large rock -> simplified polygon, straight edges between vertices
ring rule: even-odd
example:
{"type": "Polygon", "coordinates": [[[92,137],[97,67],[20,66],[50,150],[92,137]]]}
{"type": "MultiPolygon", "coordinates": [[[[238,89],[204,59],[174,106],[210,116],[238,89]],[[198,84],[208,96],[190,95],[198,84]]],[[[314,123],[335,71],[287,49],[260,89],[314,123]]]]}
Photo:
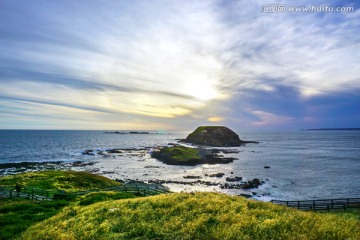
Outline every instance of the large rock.
{"type": "Polygon", "coordinates": [[[173,146],[171,147],[165,147],[157,149],[152,152],[151,156],[161,161],[166,164],[173,165],[186,165],[190,166],[200,164],[224,164],[232,162],[236,158],[230,157],[225,157],[218,155],[216,150],[212,150],[191,148],[183,146],[173,146]]]}
{"type": "Polygon", "coordinates": [[[188,135],[184,142],[202,145],[220,147],[239,146],[246,143],[250,143],[247,141],[242,141],[236,133],[230,129],[224,126],[199,126],[195,131],[188,135]]]}

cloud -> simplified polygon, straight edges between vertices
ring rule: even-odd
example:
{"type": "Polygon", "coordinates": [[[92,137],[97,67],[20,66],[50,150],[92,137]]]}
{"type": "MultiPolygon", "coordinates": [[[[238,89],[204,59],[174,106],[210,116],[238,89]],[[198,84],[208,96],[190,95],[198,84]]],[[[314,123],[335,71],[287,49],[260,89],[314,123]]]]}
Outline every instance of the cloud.
{"type": "MultiPolygon", "coordinates": [[[[35,124],[38,117],[44,125],[58,127],[62,118],[56,114],[46,120],[46,111],[40,116],[31,111],[22,109],[21,104],[28,107],[45,106],[47,110],[62,108],[72,127],[95,128],[94,121],[101,121],[110,127],[127,128],[144,123],[154,126],[158,125],[174,128],[186,128],[202,121],[219,122],[236,126],[277,126],[286,123],[295,127],[315,121],[326,122],[318,117],[323,113],[332,119],[340,116],[329,116],[340,109],[327,110],[318,99],[324,99],[335,102],[342,98],[340,93],[353,93],[354,88],[360,88],[358,60],[360,56],[358,10],[352,13],[293,13],[271,14],[261,12],[261,6],[269,1],[168,1],[166,5],[161,1],[107,1],[100,4],[96,1],[79,2],[69,1],[39,1],[35,4],[16,1],[3,2],[0,11],[0,97],[5,100],[0,110],[10,111],[11,102],[17,103],[16,113],[6,113],[9,119],[15,114],[33,114],[31,123],[35,124]],[[78,111],[88,111],[87,115],[82,118],[78,111]]],[[[356,105],[357,96],[355,92],[346,105],[349,109],[356,105]]],[[[285,4],[306,5],[307,1],[292,1],[285,4]]],[[[358,117],[358,110],[348,110],[358,117]]],[[[330,4],[320,1],[313,4],[330,4]]]]}
{"type": "Polygon", "coordinates": [[[214,117],[209,117],[207,120],[210,122],[215,122],[216,123],[221,122],[225,119],[224,118],[217,116],[212,116],[214,117]]]}

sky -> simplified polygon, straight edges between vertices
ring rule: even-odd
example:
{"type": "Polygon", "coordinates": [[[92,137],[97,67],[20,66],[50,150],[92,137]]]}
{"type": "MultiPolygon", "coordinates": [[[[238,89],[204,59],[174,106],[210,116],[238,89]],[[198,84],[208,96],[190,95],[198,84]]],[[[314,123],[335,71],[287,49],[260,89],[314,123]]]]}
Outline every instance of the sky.
{"type": "Polygon", "coordinates": [[[312,128],[360,127],[360,1],[312,0],[312,6],[327,6],[354,7],[352,12],[285,12],[270,13],[264,10],[272,4],[290,6],[309,6],[309,1],[287,0],[142,0],[32,0],[0,0],[0,129],[77,129],[128,130],[132,129],[163,130],[188,130],[200,125],[223,125],[239,130],[294,130],[312,128]]]}

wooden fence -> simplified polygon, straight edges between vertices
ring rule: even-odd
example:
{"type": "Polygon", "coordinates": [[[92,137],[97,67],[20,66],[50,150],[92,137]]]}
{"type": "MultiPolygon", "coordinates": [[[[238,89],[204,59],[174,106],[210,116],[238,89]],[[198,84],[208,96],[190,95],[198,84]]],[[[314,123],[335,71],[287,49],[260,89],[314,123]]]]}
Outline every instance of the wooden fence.
{"type": "Polygon", "coordinates": [[[360,208],[360,198],[344,198],[340,199],[333,199],[311,200],[293,201],[273,200],[271,201],[272,203],[286,206],[299,209],[302,210],[310,210],[314,211],[325,210],[329,211],[331,210],[342,209],[344,210],[352,208],[360,208]]]}
{"type": "Polygon", "coordinates": [[[25,187],[19,192],[14,191],[14,188],[8,187],[0,187],[0,199],[9,198],[25,198],[38,201],[60,199],[69,197],[73,197],[90,193],[95,192],[113,191],[118,192],[125,192],[137,194],[144,196],[149,196],[167,193],[171,192],[166,188],[160,185],[153,184],[131,183],[127,183],[120,186],[101,189],[93,189],[85,191],[72,192],[68,193],[64,191],[45,190],[36,188],[25,187]]]}

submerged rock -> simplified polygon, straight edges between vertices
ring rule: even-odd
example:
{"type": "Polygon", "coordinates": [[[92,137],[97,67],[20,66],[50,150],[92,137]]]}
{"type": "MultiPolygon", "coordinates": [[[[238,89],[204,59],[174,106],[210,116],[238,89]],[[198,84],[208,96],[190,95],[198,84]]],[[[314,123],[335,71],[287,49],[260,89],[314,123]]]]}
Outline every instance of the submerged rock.
{"type": "Polygon", "coordinates": [[[201,176],[197,176],[187,175],[188,176],[183,176],[184,179],[201,179],[202,177],[201,176]]]}
{"type": "Polygon", "coordinates": [[[82,155],[93,155],[91,156],[95,155],[92,149],[87,149],[89,150],[84,150],[82,153],[82,155]]]}
{"type": "Polygon", "coordinates": [[[224,173],[217,173],[208,175],[210,177],[215,177],[220,178],[224,176],[226,174],[224,173]]]}
{"type": "Polygon", "coordinates": [[[242,179],[242,177],[236,177],[238,176],[234,177],[228,177],[227,176],[226,181],[231,182],[241,181],[242,179]]]}
{"type": "Polygon", "coordinates": [[[252,179],[254,180],[250,180],[246,182],[242,182],[237,184],[233,184],[225,183],[221,185],[220,184],[220,188],[225,189],[252,189],[257,188],[261,185],[265,183],[264,181],[257,178],[252,179]]]}
{"type": "Polygon", "coordinates": [[[239,136],[235,132],[228,128],[224,126],[199,126],[195,131],[188,135],[186,139],[182,140],[183,142],[209,146],[220,147],[224,147],[239,146],[246,143],[256,143],[258,142],[253,142],[240,140],[239,136]]]}

